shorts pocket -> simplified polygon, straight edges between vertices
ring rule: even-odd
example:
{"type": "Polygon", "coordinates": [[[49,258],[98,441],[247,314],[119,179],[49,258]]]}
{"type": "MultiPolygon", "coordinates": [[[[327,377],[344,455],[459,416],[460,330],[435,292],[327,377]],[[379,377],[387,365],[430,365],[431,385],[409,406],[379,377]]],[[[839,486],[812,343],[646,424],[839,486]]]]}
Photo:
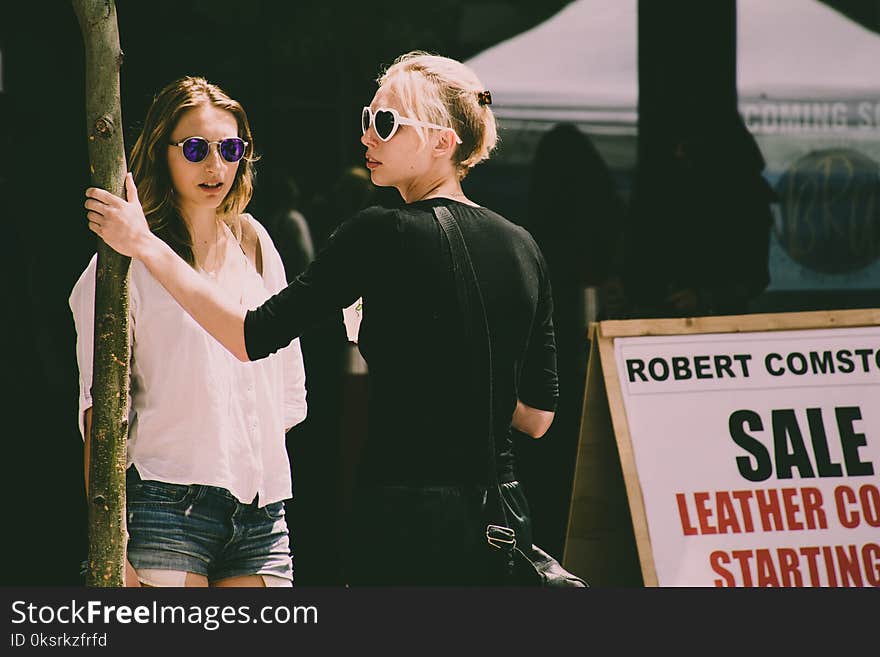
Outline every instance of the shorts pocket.
{"type": "Polygon", "coordinates": [[[149,504],[172,505],[182,504],[190,499],[194,486],[170,483],[153,480],[142,480],[127,491],[128,498],[127,502],[133,504],[149,504]]]}
{"type": "Polygon", "coordinates": [[[268,504],[261,508],[270,521],[275,521],[283,519],[285,516],[285,510],[283,501],[280,501],[268,504]]]}

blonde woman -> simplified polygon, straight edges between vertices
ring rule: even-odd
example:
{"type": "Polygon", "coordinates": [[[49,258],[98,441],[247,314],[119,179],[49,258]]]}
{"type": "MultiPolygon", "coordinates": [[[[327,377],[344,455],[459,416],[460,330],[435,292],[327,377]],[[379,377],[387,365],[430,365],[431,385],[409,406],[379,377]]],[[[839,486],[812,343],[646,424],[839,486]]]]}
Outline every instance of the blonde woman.
{"type": "MultiPolygon", "coordinates": [[[[498,481],[515,492],[517,514],[527,515],[526,501],[517,485],[510,436],[511,426],[536,438],[546,433],[555,413],[557,386],[551,293],[545,263],[529,233],[464,195],[461,182],[471,168],[488,157],[497,140],[490,93],[472,71],[456,60],[414,51],[402,56],[378,78],[379,88],[361,116],[366,165],[375,185],[396,187],[406,203],[400,208],[369,207],[343,222],[307,270],[281,292],[251,312],[228,302],[215,285],[199,276],[149,230],[131,182],[128,202],[96,189],[87,190],[88,226],[114,248],[139,260],[201,325],[242,361],[259,360],[287,344],[311,324],[363,297],[363,312],[358,345],[370,369],[369,430],[360,465],[348,548],[348,579],[353,584],[408,585],[484,584],[488,581],[477,556],[486,544],[473,515],[487,489],[487,409],[473,403],[471,348],[465,337],[449,250],[432,209],[447,207],[464,234],[485,300],[493,351],[496,456],[498,481]]],[[[517,537],[528,546],[530,537],[517,537]]]]}
{"type": "MultiPolygon", "coordinates": [[[[295,339],[273,356],[254,363],[242,363],[223,348],[185,313],[141,261],[130,263],[131,380],[126,492],[128,541],[127,586],[291,586],[292,564],[283,500],[291,497],[290,471],[284,433],[306,417],[305,376],[299,342],[295,339]]],[[[198,279],[210,284],[229,306],[246,312],[286,286],[282,261],[266,230],[244,211],[252,195],[254,147],[248,120],[242,105],[201,77],[185,77],[169,84],[155,97],[131,154],[130,190],[137,182],[144,227],[198,279]]],[[[72,291],[70,302],[77,330],[77,354],[80,376],[79,420],[85,443],[86,478],[88,474],[96,260],[94,256],[72,291]]]]}

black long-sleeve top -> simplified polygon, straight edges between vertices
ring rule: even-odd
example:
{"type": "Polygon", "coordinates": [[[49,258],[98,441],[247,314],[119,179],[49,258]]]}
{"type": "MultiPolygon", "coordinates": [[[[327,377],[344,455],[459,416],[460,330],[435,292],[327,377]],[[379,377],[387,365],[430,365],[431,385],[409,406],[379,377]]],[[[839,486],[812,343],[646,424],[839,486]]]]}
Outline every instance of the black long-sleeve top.
{"type": "Polygon", "coordinates": [[[496,449],[500,481],[515,479],[510,428],[517,398],[535,408],[554,411],[558,395],[550,281],[541,252],[527,231],[487,209],[436,197],[392,209],[371,206],[341,224],[309,267],[285,289],[246,315],[244,328],[247,353],[252,360],[261,358],[286,345],[310,326],[363,297],[363,305],[358,344],[369,370],[369,429],[359,476],[360,483],[403,484],[486,483],[487,475],[486,408],[481,396],[471,348],[467,342],[446,240],[431,208],[443,204],[453,213],[467,243],[485,304],[492,344],[496,449]]]}

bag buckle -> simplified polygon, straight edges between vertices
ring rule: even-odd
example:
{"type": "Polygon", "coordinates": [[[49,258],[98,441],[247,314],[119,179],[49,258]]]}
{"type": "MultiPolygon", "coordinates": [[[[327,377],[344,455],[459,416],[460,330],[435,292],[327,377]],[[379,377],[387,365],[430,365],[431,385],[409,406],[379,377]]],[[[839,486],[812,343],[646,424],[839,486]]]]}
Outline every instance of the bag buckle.
{"type": "Polygon", "coordinates": [[[486,534],[487,542],[492,546],[498,549],[513,549],[516,544],[516,535],[514,530],[508,527],[489,524],[486,528],[486,534]]]}

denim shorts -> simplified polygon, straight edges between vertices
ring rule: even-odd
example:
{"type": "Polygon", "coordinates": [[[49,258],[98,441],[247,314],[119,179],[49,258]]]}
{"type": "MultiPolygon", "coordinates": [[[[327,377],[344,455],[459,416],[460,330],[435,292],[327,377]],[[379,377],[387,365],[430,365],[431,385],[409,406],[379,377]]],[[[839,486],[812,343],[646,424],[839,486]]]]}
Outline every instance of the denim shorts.
{"type": "Polygon", "coordinates": [[[292,562],[284,505],[280,500],[258,508],[255,502],[245,504],[239,501],[226,489],[201,484],[184,485],[141,479],[135,467],[131,465],[126,474],[127,520],[129,537],[127,555],[135,570],[150,569],[184,571],[206,576],[210,582],[244,575],[268,575],[292,580],[292,562]]]}

